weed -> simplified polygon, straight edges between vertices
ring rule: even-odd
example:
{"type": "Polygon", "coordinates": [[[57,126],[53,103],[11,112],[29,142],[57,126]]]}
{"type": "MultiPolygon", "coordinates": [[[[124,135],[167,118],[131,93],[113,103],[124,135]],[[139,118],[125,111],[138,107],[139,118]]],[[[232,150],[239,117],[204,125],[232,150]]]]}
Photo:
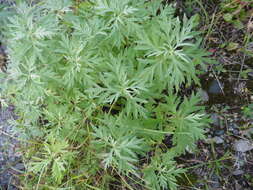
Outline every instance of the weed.
{"type": "Polygon", "coordinates": [[[176,178],[185,171],[176,165],[174,157],[195,149],[195,142],[204,137],[204,127],[208,126],[209,121],[202,107],[198,105],[200,100],[199,96],[194,94],[190,97],[180,98],[177,93],[184,84],[198,83],[196,66],[202,66],[208,54],[199,47],[199,34],[193,29],[196,25],[195,16],[189,19],[185,17],[181,20],[174,16],[174,9],[170,6],[162,6],[161,1],[113,0],[100,0],[84,1],[75,6],[71,0],[44,0],[36,4],[20,3],[16,8],[15,13],[6,20],[5,36],[7,40],[9,60],[8,71],[2,75],[1,94],[8,98],[11,104],[15,105],[18,118],[16,125],[25,138],[35,140],[36,144],[28,145],[25,160],[28,168],[27,174],[22,181],[24,188],[33,189],[112,189],[112,186],[123,186],[134,190],[136,183],[132,178],[138,178],[143,189],[177,189],[176,178]],[[166,134],[173,134],[173,148],[163,151],[159,147],[166,134]],[[140,164],[140,158],[146,157],[149,152],[154,152],[149,163],[140,164]]]}

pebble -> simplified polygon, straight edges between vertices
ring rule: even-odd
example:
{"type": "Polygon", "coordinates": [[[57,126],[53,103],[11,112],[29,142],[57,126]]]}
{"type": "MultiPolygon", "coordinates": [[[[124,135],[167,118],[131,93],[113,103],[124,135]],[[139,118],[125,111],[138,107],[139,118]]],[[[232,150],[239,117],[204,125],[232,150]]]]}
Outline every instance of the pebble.
{"type": "Polygon", "coordinates": [[[15,168],[20,171],[24,171],[25,167],[23,163],[19,163],[15,165],[15,168]]]}
{"type": "Polygon", "coordinates": [[[212,180],[211,188],[216,189],[214,190],[218,190],[220,187],[221,186],[219,182],[219,177],[218,176],[214,174],[214,176],[213,174],[211,178],[212,180]]]}
{"type": "Polygon", "coordinates": [[[249,151],[253,149],[253,144],[251,143],[247,140],[239,140],[234,143],[234,147],[235,151],[241,152],[243,153],[249,151]]]}
{"type": "Polygon", "coordinates": [[[238,136],[240,133],[241,132],[237,129],[234,129],[233,132],[234,135],[238,136]]]}
{"type": "Polygon", "coordinates": [[[246,190],[237,182],[235,185],[235,190],[246,190]]]}
{"type": "Polygon", "coordinates": [[[220,144],[224,143],[224,141],[221,137],[215,136],[213,139],[216,144],[220,144]]]}
{"type": "Polygon", "coordinates": [[[253,128],[249,128],[251,129],[247,129],[243,131],[242,130],[242,135],[247,137],[250,138],[253,133],[253,128]]]}
{"type": "Polygon", "coordinates": [[[240,131],[238,125],[237,125],[233,123],[228,125],[228,130],[234,134],[232,135],[234,135],[238,136],[240,133],[240,131]]]}
{"type": "Polygon", "coordinates": [[[225,131],[223,130],[217,130],[216,132],[215,130],[215,135],[219,136],[224,135],[225,131]]]}
{"type": "Polygon", "coordinates": [[[208,91],[209,93],[214,94],[222,94],[222,89],[220,88],[223,88],[223,84],[219,84],[219,82],[217,80],[213,80],[210,85],[208,91]]]}
{"type": "Polygon", "coordinates": [[[245,171],[241,170],[237,169],[239,170],[235,170],[232,174],[236,176],[244,174],[244,172],[245,171]]]}
{"type": "Polygon", "coordinates": [[[228,126],[229,129],[235,129],[239,128],[237,124],[233,123],[230,123],[228,126]]]}
{"type": "Polygon", "coordinates": [[[204,103],[209,101],[209,97],[208,93],[204,90],[202,89],[198,89],[198,91],[200,94],[201,99],[203,102],[204,103]]]}
{"type": "Polygon", "coordinates": [[[215,113],[212,113],[211,116],[212,124],[216,126],[219,126],[220,124],[220,122],[219,115],[215,113]]]}

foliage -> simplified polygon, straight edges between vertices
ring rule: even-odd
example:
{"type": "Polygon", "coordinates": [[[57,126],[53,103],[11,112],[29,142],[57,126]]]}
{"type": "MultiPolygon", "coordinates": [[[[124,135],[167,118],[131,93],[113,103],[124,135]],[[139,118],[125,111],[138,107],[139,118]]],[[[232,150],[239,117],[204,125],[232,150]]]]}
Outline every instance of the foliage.
{"type": "Polygon", "coordinates": [[[252,119],[253,119],[253,104],[249,104],[248,106],[243,107],[242,111],[244,116],[247,118],[252,119]]]}
{"type": "Polygon", "coordinates": [[[177,189],[176,180],[184,170],[177,167],[174,157],[195,149],[194,143],[203,137],[204,132],[203,128],[208,125],[208,119],[199,103],[199,96],[194,94],[189,97],[180,98],[179,93],[181,88],[194,82],[198,83],[197,75],[205,60],[206,54],[199,46],[200,38],[193,28],[196,26],[195,17],[189,19],[185,17],[181,20],[174,16],[174,7],[162,5],[161,1],[127,0],[98,0],[86,1],[76,4],[69,0],[44,0],[37,3],[20,3],[16,8],[15,13],[6,20],[5,35],[7,42],[9,61],[7,72],[1,75],[4,82],[1,86],[3,93],[16,108],[16,112],[19,117],[15,122],[18,130],[27,139],[33,142],[30,146],[25,156],[29,174],[23,181],[24,188],[33,189],[110,189],[118,183],[131,189],[135,188],[133,178],[140,178],[142,189],[177,189]],[[166,134],[172,134],[173,147],[163,151],[160,146],[166,134]],[[152,159],[144,165],[140,163],[141,159],[152,159]],[[155,153],[149,158],[149,152],[155,153]]]}
{"type": "Polygon", "coordinates": [[[227,22],[231,23],[236,27],[240,29],[246,28],[245,27],[244,22],[251,16],[251,12],[247,10],[251,10],[252,6],[252,4],[251,0],[236,0],[238,1],[230,0],[224,0],[226,1],[222,1],[220,5],[221,9],[224,14],[223,15],[223,19],[227,22]]]}
{"type": "Polygon", "coordinates": [[[180,176],[180,174],[184,172],[185,171],[181,168],[176,168],[175,163],[176,165],[175,161],[172,161],[170,153],[166,153],[161,155],[158,154],[157,156],[153,157],[151,163],[145,168],[144,169],[144,178],[148,183],[148,184],[151,188],[152,189],[167,189],[168,187],[172,190],[177,189],[176,178],[180,176]]]}

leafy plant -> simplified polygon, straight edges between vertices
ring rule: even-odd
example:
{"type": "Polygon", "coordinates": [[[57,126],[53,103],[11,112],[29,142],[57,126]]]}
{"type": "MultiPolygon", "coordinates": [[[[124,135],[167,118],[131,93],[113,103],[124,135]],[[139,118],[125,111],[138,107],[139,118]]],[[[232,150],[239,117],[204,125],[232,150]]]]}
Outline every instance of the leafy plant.
{"type": "Polygon", "coordinates": [[[18,118],[14,123],[25,138],[33,142],[25,155],[28,168],[28,174],[23,181],[24,188],[35,189],[110,189],[117,184],[133,189],[135,184],[139,184],[144,189],[177,189],[176,180],[184,170],[176,167],[174,157],[195,149],[194,143],[205,136],[203,128],[208,125],[208,119],[199,103],[200,98],[196,94],[182,99],[179,93],[181,88],[194,82],[198,83],[197,75],[202,67],[207,55],[199,46],[199,33],[193,30],[196,24],[195,17],[189,19],[185,17],[181,20],[174,16],[174,7],[167,5],[163,5],[161,1],[129,0],[98,0],[86,1],[75,4],[70,0],[44,0],[37,3],[21,3],[17,6],[14,14],[7,19],[4,33],[7,40],[9,62],[7,72],[2,74],[1,92],[7,97],[9,102],[15,105],[18,118]],[[166,134],[172,134],[173,147],[163,151],[160,146],[166,134]],[[151,159],[150,163],[141,164],[141,159],[151,159]],[[154,152],[154,156],[148,156],[150,152],[154,152]],[[138,178],[140,182],[136,182],[133,178],[138,178]]]}
{"type": "Polygon", "coordinates": [[[43,148],[39,151],[39,155],[34,155],[32,158],[31,163],[30,161],[29,171],[40,174],[40,176],[41,176],[46,173],[48,169],[52,170],[50,172],[56,183],[60,184],[62,180],[66,171],[66,166],[68,162],[70,162],[74,155],[74,152],[70,152],[67,150],[68,146],[68,143],[64,141],[59,141],[53,136],[49,135],[48,138],[49,138],[49,142],[44,142],[43,144],[43,148]]]}
{"type": "Polygon", "coordinates": [[[249,105],[242,108],[243,115],[247,118],[252,119],[253,117],[253,113],[252,115],[253,111],[252,113],[253,109],[253,104],[249,104],[249,105]]]}
{"type": "Polygon", "coordinates": [[[181,168],[176,168],[175,163],[175,161],[172,161],[171,157],[172,156],[167,153],[152,158],[151,164],[146,168],[144,168],[144,178],[151,189],[167,189],[168,187],[172,190],[177,189],[177,183],[176,185],[177,180],[176,177],[178,177],[185,171],[181,168]]]}

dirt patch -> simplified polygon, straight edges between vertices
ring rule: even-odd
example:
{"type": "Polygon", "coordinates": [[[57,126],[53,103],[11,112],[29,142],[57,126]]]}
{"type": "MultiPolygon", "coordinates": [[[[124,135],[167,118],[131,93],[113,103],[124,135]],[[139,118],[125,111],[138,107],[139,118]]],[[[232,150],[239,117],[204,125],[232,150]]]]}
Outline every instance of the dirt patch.
{"type": "Polygon", "coordinates": [[[245,54],[240,50],[244,47],[245,37],[245,29],[238,29],[233,25],[224,21],[220,13],[220,5],[221,1],[208,1],[202,0],[200,4],[196,3],[189,12],[189,1],[181,2],[181,9],[189,15],[197,13],[201,15],[201,24],[200,29],[204,30],[204,46],[213,55],[209,56],[218,62],[217,63],[208,65],[208,72],[200,77],[201,81],[202,89],[205,95],[204,99],[206,99],[205,104],[207,112],[210,114],[212,121],[211,127],[206,130],[206,139],[202,141],[198,142],[198,152],[185,155],[178,158],[178,162],[187,168],[189,173],[180,180],[180,189],[185,190],[193,189],[210,190],[249,190],[253,189],[253,153],[252,149],[253,125],[253,118],[244,116],[243,109],[253,103],[253,76],[252,72],[245,72],[253,69],[253,58],[245,54]],[[232,50],[228,48],[228,44],[232,42],[237,44],[237,49],[232,50]],[[205,19],[210,19],[208,25],[205,19]],[[211,22],[212,17],[216,19],[211,22]],[[204,15],[203,9],[206,11],[204,15]],[[209,18],[205,18],[206,14],[209,18]],[[245,74],[241,75],[244,71],[245,74]]]}
{"type": "Polygon", "coordinates": [[[18,136],[15,132],[13,127],[9,122],[9,121],[17,118],[14,114],[14,107],[10,106],[9,107],[0,109],[0,186],[2,190],[16,190],[19,188],[15,187],[19,184],[18,183],[16,175],[20,174],[23,170],[24,169],[24,165],[22,163],[21,154],[18,150],[19,146],[18,136]]]}

